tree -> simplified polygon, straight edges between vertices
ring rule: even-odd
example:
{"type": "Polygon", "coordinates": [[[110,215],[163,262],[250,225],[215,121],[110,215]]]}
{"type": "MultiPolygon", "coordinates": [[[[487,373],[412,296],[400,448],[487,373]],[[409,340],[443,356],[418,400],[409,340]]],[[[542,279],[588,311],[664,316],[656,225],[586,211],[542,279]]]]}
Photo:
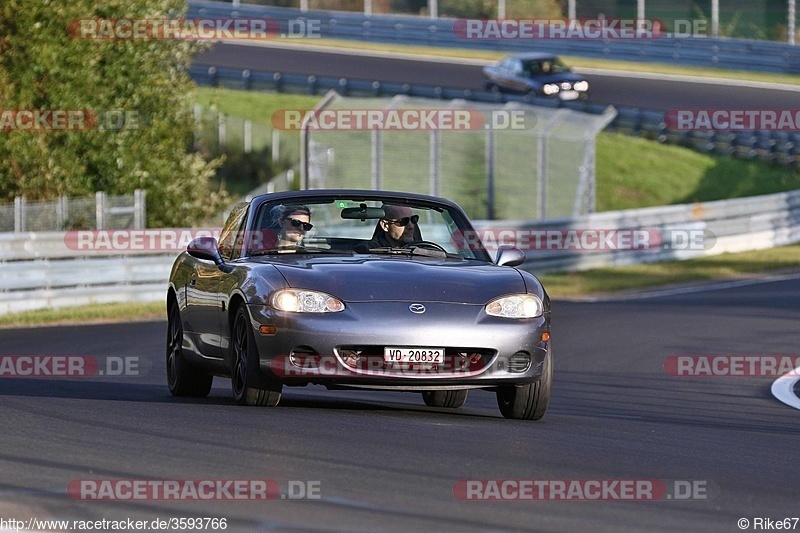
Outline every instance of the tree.
{"type": "Polygon", "coordinates": [[[7,200],[19,195],[32,199],[47,199],[62,195],[78,196],[104,190],[111,194],[130,194],[136,188],[147,190],[148,226],[183,226],[201,222],[225,202],[224,193],[209,191],[209,179],[221,161],[205,161],[199,154],[190,152],[193,129],[190,95],[193,84],[186,71],[197,43],[177,39],[123,40],[90,40],[69,33],[79,19],[158,19],[179,15],[185,4],[180,0],[26,0],[4,0],[0,5],[0,111],[7,119],[20,111],[87,111],[89,129],[37,131],[20,130],[20,124],[4,131],[0,120],[0,199],[7,200]]]}

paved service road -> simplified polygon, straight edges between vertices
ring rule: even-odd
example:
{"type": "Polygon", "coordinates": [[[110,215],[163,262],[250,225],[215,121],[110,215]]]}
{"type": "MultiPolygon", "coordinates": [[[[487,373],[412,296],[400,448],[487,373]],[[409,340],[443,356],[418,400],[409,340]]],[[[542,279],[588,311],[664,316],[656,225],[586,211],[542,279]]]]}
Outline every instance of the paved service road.
{"type": "Polygon", "coordinates": [[[418,394],[330,391],[317,387],[287,390],[278,408],[244,408],[232,404],[228,380],[218,379],[208,400],[173,399],[166,389],[162,347],[166,322],[0,330],[0,355],[94,355],[103,370],[116,370],[122,358],[136,357],[142,376],[59,379],[0,378],[0,517],[90,520],[131,518],[147,520],[197,516],[227,518],[228,532],[286,529],[330,531],[449,530],[645,531],[738,531],[737,519],[797,517],[800,513],[800,486],[795,458],[800,447],[800,413],[770,397],[771,378],[684,378],[667,376],[662,366],[667,356],[681,354],[797,354],[800,282],[796,279],[691,294],[618,302],[586,303],[554,302],[555,383],[551,408],[540,423],[501,419],[492,393],[473,392],[462,410],[427,409],[418,394]],[[467,480],[653,480],[671,491],[696,483],[705,499],[646,501],[462,501],[453,492],[467,480]],[[77,480],[273,480],[284,497],[301,487],[319,491],[320,499],[260,501],[96,501],[69,498],[65,489],[77,480]]]}

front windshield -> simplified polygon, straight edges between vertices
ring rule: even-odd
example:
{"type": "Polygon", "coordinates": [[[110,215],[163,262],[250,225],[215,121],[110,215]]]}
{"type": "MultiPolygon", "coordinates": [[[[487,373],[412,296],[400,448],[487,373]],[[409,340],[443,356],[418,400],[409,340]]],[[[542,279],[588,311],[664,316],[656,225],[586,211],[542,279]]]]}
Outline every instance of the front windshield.
{"type": "Polygon", "coordinates": [[[534,60],[528,61],[523,64],[523,69],[529,77],[543,75],[565,73],[570,71],[568,67],[558,58],[550,58],[552,59],[538,60],[534,60]]]}
{"type": "Polygon", "coordinates": [[[456,211],[444,206],[417,201],[386,199],[307,198],[265,202],[258,207],[253,225],[254,230],[248,238],[247,255],[256,255],[290,253],[348,253],[357,254],[412,253],[442,257],[488,260],[488,256],[466,220],[456,211]]]}

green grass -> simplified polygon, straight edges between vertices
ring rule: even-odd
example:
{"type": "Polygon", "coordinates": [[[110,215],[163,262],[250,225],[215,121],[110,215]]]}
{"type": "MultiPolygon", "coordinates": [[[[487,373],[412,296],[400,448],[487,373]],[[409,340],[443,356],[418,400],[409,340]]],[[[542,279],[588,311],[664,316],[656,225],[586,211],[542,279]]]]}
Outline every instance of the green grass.
{"type": "Polygon", "coordinates": [[[609,133],[601,133],[597,139],[597,211],[603,211],[744,197],[800,189],[800,171],[762,163],[739,160],[731,157],[705,154],[684,147],[660,144],[650,140],[609,133]]]}
{"type": "Polygon", "coordinates": [[[164,302],[156,302],[152,303],[124,303],[102,304],[53,309],[45,309],[0,315],[0,327],[26,327],[44,324],[52,325],[65,324],[79,324],[154,320],[165,319],[166,311],[164,302]]]}
{"type": "Polygon", "coordinates": [[[539,277],[551,297],[577,296],[581,295],[660,286],[684,282],[693,282],[709,280],[732,280],[750,277],[757,273],[785,269],[800,269],[800,244],[763,250],[726,254],[688,260],[595,269],[581,272],[545,274],[539,277]]]}

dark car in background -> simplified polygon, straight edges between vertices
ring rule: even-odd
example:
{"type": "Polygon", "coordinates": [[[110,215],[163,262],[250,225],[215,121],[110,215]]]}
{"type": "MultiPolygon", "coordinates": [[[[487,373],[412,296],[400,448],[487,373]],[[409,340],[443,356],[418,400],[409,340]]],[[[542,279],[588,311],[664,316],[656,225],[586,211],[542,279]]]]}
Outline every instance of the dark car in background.
{"type": "Polygon", "coordinates": [[[234,400],[241,405],[276,406],[283,386],[323,385],[332,389],[343,388],[417,392],[428,406],[454,408],[463,405],[471,388],[495,391],[499,408],[505,418],[536,420],[544,415],[549,401],[553,367],[550,339],[550,300],[536,276],[514,267],[526,259],[522,250],[502,245],[494,259],[485,250],[462,209],[448,200],[423,195],[373,191],[313,190],[263,195],[234,208],[218,240],[211,237],[196,238],[176,260],[170,276],[167,298],[169,320],[166,357],[168,384],[173,395],[202,397],[210,393],[213,376],[231,377],[234,400]],[[375,240],[380,227],[396,226],[409,232],[407,243],[388,246],[375,240]],[[282,247],[287,232],[301,239],[282,247]],[[399,219],[388,214],[399,210],[406,214],[399,219]]]}
{"type": "Polygon", "coordinates": [[[563,100],[584,100],[588,98],[589,92],[589,83],[584,77],[571,71],[557,56],[546,53],[524,53],[508,56],[495,64],[483,68],[483,73],[486,78],[485,83],[486,90],[495,90],[546,97],[559,98],[563,100]]]}

